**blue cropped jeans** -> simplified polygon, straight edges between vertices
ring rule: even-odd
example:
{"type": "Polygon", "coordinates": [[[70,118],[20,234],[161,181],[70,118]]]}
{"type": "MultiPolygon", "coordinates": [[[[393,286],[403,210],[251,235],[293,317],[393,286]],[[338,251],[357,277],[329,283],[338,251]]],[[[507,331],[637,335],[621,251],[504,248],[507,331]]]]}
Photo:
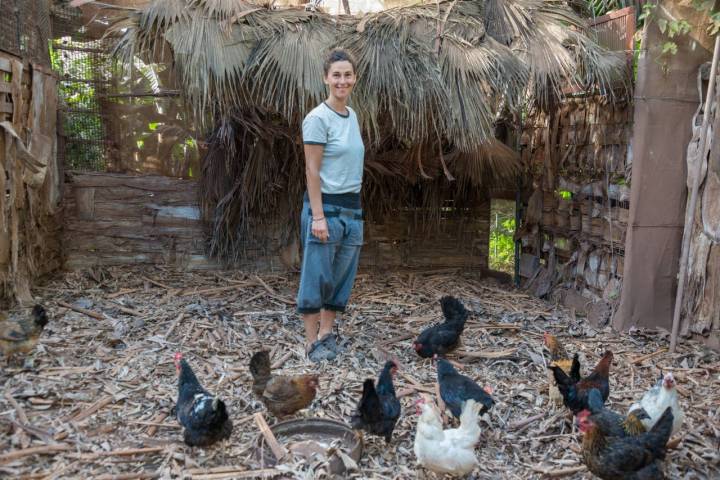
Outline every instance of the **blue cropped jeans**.
{"type": "Polygon", "coordinates": [[[324,215],[328,224],[329,238],[324,244],[310,232],[312,215],[309,203],[304,201],[301,216],[301,237],[303,249],[300,283],[297,298],[297,311],[301,314],[319,313],[321,309],[343,312],[346,307],[353,285],[357,271],[360,252],[363,242],[363,222],[361,209],[350,209],[328,204],[323,204],[324,215]]]}

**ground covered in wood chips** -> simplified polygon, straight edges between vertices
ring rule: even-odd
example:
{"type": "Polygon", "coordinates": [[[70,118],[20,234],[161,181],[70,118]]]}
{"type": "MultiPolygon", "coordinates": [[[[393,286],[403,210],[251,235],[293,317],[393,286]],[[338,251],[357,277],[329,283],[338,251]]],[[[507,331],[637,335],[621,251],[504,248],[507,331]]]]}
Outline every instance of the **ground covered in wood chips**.
{"type": "MultiPolygon", "coordinates": [[[[671,478],[718,478],[720,474],[720,364],[718,355],[696,343],[684,342],[675,355],[667,353],[668,337],[660,332],[635,332],[620,336],[608,330],[594,330],[580,316],[489,281],[451,271],[359,274],[349,309],[340,322],[340,334],[350,345],[334,363],[315,366],[304,359],[301,322],[293,307],[298,275],[250,275],[237,272],[191,273],[157,269],[110,268],[63,275],[35,291],[51,311],[51,321],[29,362],[3,368],[0,408],[0,478],[192,478],[196,479],[255,478],[280,472],[259,464],[254,454],[258,430],[252,414],[265,409],[252,395],[247,364],[253,351],[266,347],[283,373],[319,372],[321,390],[311,407],[298,415],[348,420],[359,398],[364,377],[375,377],[388,353],[403,362],[395,383],[402,396],[403,414],[389,448],[382,439],[368,436],[356,478],[438,478],[414,465],[413,443],[416,418],[413,404],[419,392],[434,393],[435,370],[429,361],[417,358],[410,340],[425,326],[440,319],[439,297],[448,293],[459,297],[473,313],[468,322],[460,352],[450,357],[463,364],[464,373],[493,388],[496,405],[483,419],[475,478],[591,478],[580,462],[577,436],[571,429],[564,410],[548,406],[543,331],[556,333],[570,352],[579,352],[585,373],[607,348],[616,353],[611,372],[610,408],[622,412],[654,382],[661,369],[675,373],[686,417],[678,446],[669,452],[666,470],[671,478]],[[181,430],[170,412],[177,395],[173,353],[182,350],[206,388],[225,399],[235,424],[231,440],[207,449],[191,449],[182,443],[181,430]]],[[[324,465],[295,462],[282,469],[284,478],[324,478],[324,465]]],[[[266,413],[268,424],[276,420],[266,413]]]]}

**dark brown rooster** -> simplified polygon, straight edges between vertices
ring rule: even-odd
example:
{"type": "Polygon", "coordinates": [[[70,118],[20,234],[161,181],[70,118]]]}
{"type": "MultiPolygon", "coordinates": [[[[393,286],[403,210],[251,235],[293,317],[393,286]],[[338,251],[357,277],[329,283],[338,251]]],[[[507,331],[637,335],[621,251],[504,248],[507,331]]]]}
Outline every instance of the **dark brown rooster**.
{"type": "Polygon", "coordinates": [[[588,393],[588,401],[589,411],[593,416],[595,424],[608,436],[615,437],[636,436],[646,432],[646,428],[643,424],[642,420],[649,419],[649,415],[641,408],[632,411],[625,417],[605,407],[600,391],[594,388],[588,393]]]}
{"type": "Polygon", "coordinates": [[[673,421],[672,409],[668,407],[658,421],[650,431],[636,436],[617,437],[609,436],[598,423],[600,418],[586,410],[579,413],[577,417],[579,429],[584,435],[582,445],[582,453],[583,461],[590,471],[600,478],[606,480],[661,480],[666,478],[663,472],[662,462],[666,453],[666,445],[671,433],[673,421]]]}
{"type": "Polygon", "coordinates": [[[317,375],[278,376],[272,375],[268,351],[259,351],[254,354],[250,362],[250,371],[253,378],[253,390],[271,413],[277,417],[287,416],[309,406],[315,398],[319,384],[317,375]]]}
{"type": "Polygon", "coordinates": [[[183,358],[181,353],[175,353],[175,364],[178,375],[178,386],[179,392],[175,410],[178,421],[184,428],[184,442],[190,446],[208,446],[220,440],[229,438],[232,432],[233,426],[223,401],[213,396],[202,387],[187,361],[183,358]]]}
{"type": "Polygon", "coordinates": [[[30,314],[25,313],[14,315],[9,317],[4,312],[0,312],[0,350],[7,360],[17,354],[26,354],[32,351],[37,343],[44,328],[48,322],[48,318],[44,307],[38,304],[34,306],[30,314]]]}
{"type": "MultiPolygon", "coordinates": [[[[550,366],[553,372],[559,390],[563,397],[563,401],[565,405],[573,414],[577,414],[581,410],[589,409],[588,402],[588,395],[591,389],[596,388],[601,394],[603,402],[606,401],[609,395],[609,371],[613,356],[612,351],[606,351],[604,355],[590,375],[578,381],[575,380],[566,374],[563,369],[557,366],[550,366]]],[[[572,369],[579,373],[579,361],[572,369]]],[[[576,357],[573,362],[577,361],[576,357]]]]}
{"type": "Polygon", "coordinates": [[[363,430],[375,435],[384,436],[386,443],[390,442],[395,426],[401,412],[400,400],[396,397],[393,381],[393,376],[397,370],[397,365],[391,360],[386,362],[375,386],[372,379],[366,379],[363,385],[362,396],[358,405],[356,414],[351,417],[351,426],[357,430],[363,430]]]}

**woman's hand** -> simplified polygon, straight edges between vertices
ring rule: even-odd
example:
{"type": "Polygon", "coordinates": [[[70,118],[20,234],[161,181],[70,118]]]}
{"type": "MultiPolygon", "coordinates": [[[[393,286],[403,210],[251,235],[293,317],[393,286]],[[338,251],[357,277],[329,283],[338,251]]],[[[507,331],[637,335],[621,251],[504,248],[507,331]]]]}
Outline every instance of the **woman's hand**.
{"type": "Polygon", "coordinates": [[[322,242],[326,242],[329,238],[329,234],[327,222],[325,218],[319,219],[312,219],[311,233],[322,242]]]}

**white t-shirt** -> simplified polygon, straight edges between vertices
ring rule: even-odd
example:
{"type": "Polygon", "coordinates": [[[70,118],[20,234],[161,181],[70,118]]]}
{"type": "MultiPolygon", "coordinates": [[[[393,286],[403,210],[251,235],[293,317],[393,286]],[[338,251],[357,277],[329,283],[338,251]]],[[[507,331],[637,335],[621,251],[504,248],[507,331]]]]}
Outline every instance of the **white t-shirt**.
{"type": "Polygon", "coordinates": [[[364,147],[356,114],[351,108],[347,106],[348,114],[342,115],[331,108],[324,102],[308,113],[302,124],[303,138],[303,143],[313,145],[324,145],[322,161],[320,170],[321,192],[330,194],[357,193],[361,190],[364,161],[364,147]]]}

